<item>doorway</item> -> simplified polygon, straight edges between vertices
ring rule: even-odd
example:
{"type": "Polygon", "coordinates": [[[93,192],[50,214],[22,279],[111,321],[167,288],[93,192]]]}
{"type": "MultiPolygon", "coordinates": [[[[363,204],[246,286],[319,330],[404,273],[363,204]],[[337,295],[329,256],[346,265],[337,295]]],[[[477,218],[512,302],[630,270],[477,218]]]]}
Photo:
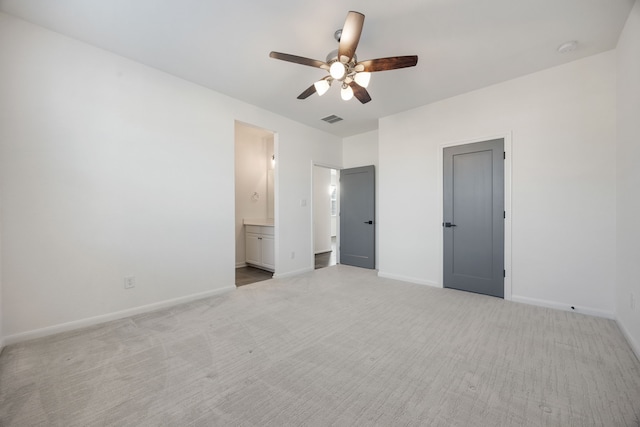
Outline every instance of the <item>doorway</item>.
{"type": "Polygon", "coordinates": [[[275,158],[275,133],[271,131],[236,121],[235,126],[235,232],[236,286],[253,283],[271,278],[276,267],[275,258],[275,190],[274,173],[276,165],[275,158]]]}
{"type": "Polygon", "coordinates": [[[313,267],[316,269],[332,266],[337,264],[337,225],[338,203],[337,197],[338,193],[338,170],[333,168],[317,165],[313,165],[313,172],[313,245],[315,262],[313,267]]]}
{"type": "Polygon", "coordinates": [[[505,144],[504,139],[495,139],[486,141],[443,148],[443,287],[484,294],[504,298],[505,220],[505,144]]]}

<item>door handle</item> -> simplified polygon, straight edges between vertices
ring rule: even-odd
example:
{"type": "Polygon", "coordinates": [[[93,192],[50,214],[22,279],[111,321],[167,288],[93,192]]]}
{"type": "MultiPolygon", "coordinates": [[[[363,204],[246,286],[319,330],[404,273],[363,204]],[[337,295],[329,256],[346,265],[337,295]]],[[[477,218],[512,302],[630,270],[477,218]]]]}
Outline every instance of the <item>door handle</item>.
{"type": "Polygon", "coordinates": [[[371,220],[367,221],[364,221],[365,224],[373,224],[373,221],[371,220]]]}
{"type": "Polygon", "coordinates": [[[443,223],[443,225],[446,229],[447,228],[456,227],[458,225],[454,224],[450,223],[452,222],[447,222],[443,223]]]}

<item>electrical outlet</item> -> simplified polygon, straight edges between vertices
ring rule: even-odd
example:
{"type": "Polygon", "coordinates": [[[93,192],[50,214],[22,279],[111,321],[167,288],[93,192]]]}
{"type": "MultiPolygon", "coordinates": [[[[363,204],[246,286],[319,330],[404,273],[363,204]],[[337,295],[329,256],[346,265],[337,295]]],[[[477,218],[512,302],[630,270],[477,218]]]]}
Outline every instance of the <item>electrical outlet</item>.
{"type": "Polygon", "coordinates": [[[135,277],[133,276],[128,276],[124,278],[124,288],[126,289],[130,289],[135,287],[135,277]]]}
{"type": "Polygon", "coordinates": [[[630,295],[630,306],[631,310],[635,310],[636,306],[635,296],[633,292],[631,292],[630,295]]]}

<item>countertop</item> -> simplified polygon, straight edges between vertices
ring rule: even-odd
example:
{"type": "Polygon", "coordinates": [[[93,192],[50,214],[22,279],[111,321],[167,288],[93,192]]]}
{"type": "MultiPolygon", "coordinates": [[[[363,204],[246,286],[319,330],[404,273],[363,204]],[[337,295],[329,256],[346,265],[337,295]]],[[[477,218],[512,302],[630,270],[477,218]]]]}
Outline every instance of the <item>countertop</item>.
{"type": "Polygon", "coordinates": [[[274,226],[274,219],[266,219],[262,218],[264,219],[244,219],[243,222],[244,225],[265,226],[274,226]]]}

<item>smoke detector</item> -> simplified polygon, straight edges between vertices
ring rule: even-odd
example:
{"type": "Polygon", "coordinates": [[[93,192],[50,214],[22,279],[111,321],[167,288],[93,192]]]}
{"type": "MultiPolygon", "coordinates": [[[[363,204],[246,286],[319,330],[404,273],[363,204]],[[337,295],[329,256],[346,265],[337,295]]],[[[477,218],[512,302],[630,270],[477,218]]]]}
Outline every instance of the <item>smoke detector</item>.
{"type": "Polygon", "coordinates": [[[558,46],[557,51],[558,53],[563,54],[569,53],[574,51],[577,49],[578,43],[578,42],[574,40],[572,41],[568,41],[558,46]]]}

